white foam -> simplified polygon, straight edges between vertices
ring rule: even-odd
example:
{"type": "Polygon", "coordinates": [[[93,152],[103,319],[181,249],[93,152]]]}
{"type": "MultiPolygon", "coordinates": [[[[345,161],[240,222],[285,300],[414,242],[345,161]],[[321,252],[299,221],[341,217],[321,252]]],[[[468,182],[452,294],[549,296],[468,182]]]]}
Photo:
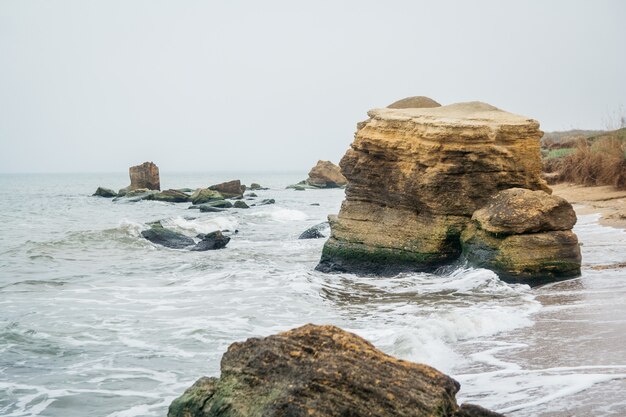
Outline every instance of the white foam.
{"type": "Polygon", "coordinates": [[[280,208],[276,207],[277,208],[266,209],[250,213],[250,216],[255,217],[268,218],[274,221],[284,223],[282,222],[301,221],[307,220],[308,216],[305,212],[299,210],[291,209],[280,208]]]}
{"type": "Polygon", "coordinates": [[[235,230],[238,226],[238,222],[236,218],[231,216],[219,216],[215,217],[199,217],[192,220],[189,220],[182,217],[175,217],[170,219],[162,220],[161,223],[164,227],[169,227],[180,230],[181,232],[194,235],[201,233],[209,233],[220,230],[235,230]]]}

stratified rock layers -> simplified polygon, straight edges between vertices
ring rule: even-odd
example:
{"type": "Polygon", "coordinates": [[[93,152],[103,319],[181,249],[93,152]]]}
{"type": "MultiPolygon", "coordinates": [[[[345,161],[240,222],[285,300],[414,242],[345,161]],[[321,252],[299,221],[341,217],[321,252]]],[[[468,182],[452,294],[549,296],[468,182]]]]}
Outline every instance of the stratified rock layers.
{"type": "Polygon", "coordinates": [[[408,270],[430,270],[458,258],[461,252],[460,235],[468,224],[473,212],[485,205],[491,196],[502,190],[515,187],[552,192],[541,178],[539,140],[542,135],[537,121],[502,111],[485,103],[471,102],[432,108],[376,109],[369,112],[370,119],[359,124],[354,141],[340,163],[343,175],[348,179],[346,198],[337,217],[329,217],[332,233],[324,248],[318,269],[326,272],[337,271],[384,274],[408,270]]]}

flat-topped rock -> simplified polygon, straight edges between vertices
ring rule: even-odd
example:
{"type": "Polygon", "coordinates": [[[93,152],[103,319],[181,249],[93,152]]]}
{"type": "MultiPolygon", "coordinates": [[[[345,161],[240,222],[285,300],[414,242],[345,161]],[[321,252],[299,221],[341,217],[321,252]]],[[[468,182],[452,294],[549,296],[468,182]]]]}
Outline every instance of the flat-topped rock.
{"type": "Polygon", "coordinates": [[[129,174],[131,183],[127,190],[130,191],[145,188],[149,190],[160,190],[160,180],[158,167],[152,162],[145,162],[139,165],[130,167],[129,170],[129,174]]]}
{"type": "Polygon", "coordinates": [[[503,111],[485,103],[471,102],[431,108],[374,109],[367,113],[371,118],[358,124],[353,143],[340,162],[341,172],[347,179],[346,196],[338,216],[330,218],[331,235],[324,248],[318,269],[326,272],[339,271],[363,273],[395,273],[405,270],[431,270],[458,258],[461,253],[460,235],[467,226],[473,213],[486,205],[493,195],[510,188],[551,191],[541,176],[540,139],[543,135],[536,120],[503,111]]]}

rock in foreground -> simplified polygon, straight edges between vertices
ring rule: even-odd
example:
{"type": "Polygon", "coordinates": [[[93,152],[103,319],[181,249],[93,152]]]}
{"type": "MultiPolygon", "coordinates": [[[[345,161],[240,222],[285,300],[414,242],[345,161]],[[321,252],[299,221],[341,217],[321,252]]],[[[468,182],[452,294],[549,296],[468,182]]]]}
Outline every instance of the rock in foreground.
{"type": "Polygon", "coordinates": [[[494,270],[504,281],[534,284],[579,276],[581,265],[581,253],[577,238],[571,230],[576,222],[576,216],[571,204],[562,198],[549,195],[544,192],[513,188],[499,193],[491,199],[487,206],[475,212],[470,225],[463,233],[461,238],[464,256],[474,265],[494,270]]]}
{"type": "Polygon", "coordinates": [[[252,338],[240,343],[233,343],[221,359],[221,378],[201,378],[180,397],[171,403],[168,417],[336,417],[345,416],[356,417],[375,416],[379,417],[404,416],[492,417],[500,415],[475,406],[459,407],[454,397],[460,388],[458,382],[429,366],[403,361],[384,354],[362,338],[333,326],[306,325],[286,332],[264,338],[252,338]]]}
{"type": "Polygon", "coordinates": [[[537,121],[506,112],[484,103],[472,102],[430,108],[376,109],[369,112],[370,119],[359,124],[354,141],[340,163],[342,172],[348,180],[345,199],[337,217],[330,217],[331,235],[324,248],[318,269],[326,272],[341,271],[372,274],[392,274],[403,271],[428,271],[455,260],[461,255],[460,235],[469,223],[473,212],[484,206],[499,191],[515,187],[551,191],[542,179],[539,140],[542,135],[537,121]]]}

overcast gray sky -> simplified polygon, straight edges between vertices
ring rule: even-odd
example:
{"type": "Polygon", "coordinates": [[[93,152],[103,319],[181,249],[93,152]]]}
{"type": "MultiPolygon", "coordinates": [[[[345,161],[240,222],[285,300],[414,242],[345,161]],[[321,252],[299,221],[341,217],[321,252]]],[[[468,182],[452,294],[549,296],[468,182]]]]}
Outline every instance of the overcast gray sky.
{"type": "Polygon", "coordinates": [[[544,130],[605,127],[607,119],[626,110],[626,0],[556,1],[266,1],[115,1],[0,0],[0,172],[125,172],[129,166],[151,159],[164,171],[254,171],[299,170],[305,172],[319,159],[339,160],[351,142],[356,123],[366,118],[366,111],[412,95],[426,95],[444,104],[476,99],[539,120],[544,130]]]}

